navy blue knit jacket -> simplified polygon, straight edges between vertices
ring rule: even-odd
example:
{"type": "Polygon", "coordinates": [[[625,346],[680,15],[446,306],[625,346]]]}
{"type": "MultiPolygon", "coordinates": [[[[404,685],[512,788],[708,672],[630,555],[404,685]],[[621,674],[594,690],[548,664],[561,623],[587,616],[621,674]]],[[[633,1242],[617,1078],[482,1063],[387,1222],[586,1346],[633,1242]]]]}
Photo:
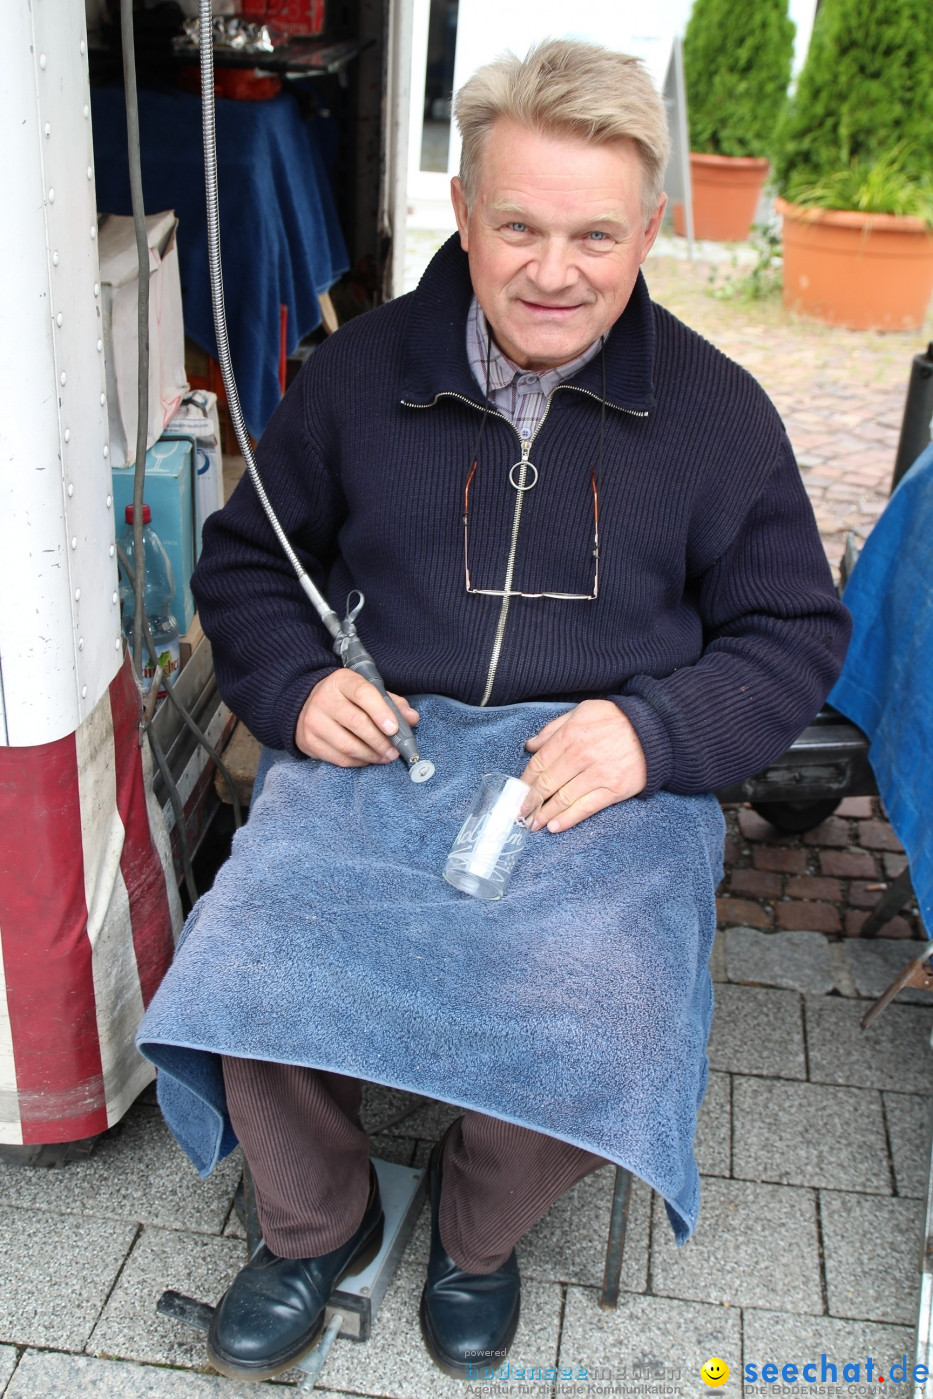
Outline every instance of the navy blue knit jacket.
{"type": "MultiPolygon", "coordinates": [[[[642,277],[600,355],[554,392],[531,451],[540,479],[524,498],[511,587],[523,591],[590,592],[593,579],[593,468],[597,467],[602,416],[604,447],[599,493],[599,597],[593,601],[512,598],[488,702],[498,706],[530,699],[612,698],[634,724],[647,758],[648,791],[705,792],[752,774],[787,747],[818,709],[842,665],[849,629],[848,614],[836,598],[815,523],[785,431],[771,403],[752,377],[650,299],[642,277]]],[[[306,568],[339,612],[352,588],[366,594],[359,629],[389,688],[401,694],[438,693],[479,705],[488,682],[503,600],[466,593],[464,573],[463,498],[484,402],[467,363],[464,324],[472,292],[466,256],[454,236],[434,258],[417,290],[346,324],[308,361],[275,413],[260,443],[257,460],[268,494],[306,568]]],[[[246,477],[225,508],[208,521],[193,587],[224,699],[263,743],[293,751],[296,720],[313,685],[337,665],[325,631],[299,588],[246,477]]],[[[470,493],[470,566],[474,586],[502,588],[512,537],[515,495],[507,474],[521,454],[517,434],[506,418],[488,415],[470,493]]]]}

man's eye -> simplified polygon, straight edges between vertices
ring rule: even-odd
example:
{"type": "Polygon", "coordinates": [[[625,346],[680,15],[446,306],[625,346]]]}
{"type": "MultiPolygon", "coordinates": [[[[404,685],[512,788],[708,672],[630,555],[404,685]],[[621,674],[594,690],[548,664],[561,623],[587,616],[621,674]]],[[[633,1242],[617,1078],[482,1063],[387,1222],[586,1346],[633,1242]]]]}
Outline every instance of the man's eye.
{"type": "Polygon", "coordinates": [[[511,221],[507,226],[510,230],[519,233],[523,233],[528,231],[527,225],[518,221],[511,221]]]}
{"type": "Polygon", "coordinates": [[[591,231],[587,236],[588,240],[599,241],[604,241],[608,240],[609,236],[605,231],[591,231]]]}

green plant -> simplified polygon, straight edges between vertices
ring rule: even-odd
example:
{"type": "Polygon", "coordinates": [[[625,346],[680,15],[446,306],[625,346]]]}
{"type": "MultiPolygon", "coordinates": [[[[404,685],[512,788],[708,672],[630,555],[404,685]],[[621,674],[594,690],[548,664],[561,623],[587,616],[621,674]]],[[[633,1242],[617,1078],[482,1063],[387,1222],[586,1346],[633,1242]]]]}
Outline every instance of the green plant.
{"type": "Polygon", "coordinates": [[[801,206],[918,217],[933,227],[933,181],[928,174],[918,181],[906,173],[905,166],[909,152],[906,143],[900,142],[890,151],[873,162],[865,162],[856,158],[849,166],[831,173],[812,186],[797,185],[793,201],[801,206]]]}
{"type": "Polygon", "coordinates": [[[859,200],[868,200],[876,212],[902,212],[874,206],[876,201],[910,205],[910,187],[928,188],[933,170],[933,7],[925,0],[822,0],[814,27],[806,63],[778,133],[774,163],[778,186],[787,200],[840,208],[860,208],[859,200]]]}
{"type": "Polygon", "coordinates": [[[774,299],[780,297],[782,286],[781,234],[779,225],[769,224],[753,224],[749,240],[756,259],[751,266],[740,267],[738,256],[732,255],[731,270],[721,277],[714,268],[708,278],[709,294],[718,300],[750,302],[774,299]]]}
{"type": "Polygon", "coordinates": [[[787,0],[695,0],[684,38],[684,60],[690,131],[691,151],[732,156],[767,156],[775,127],[784,105],[790,76],[795,26],[789,18],[787,0]]]}

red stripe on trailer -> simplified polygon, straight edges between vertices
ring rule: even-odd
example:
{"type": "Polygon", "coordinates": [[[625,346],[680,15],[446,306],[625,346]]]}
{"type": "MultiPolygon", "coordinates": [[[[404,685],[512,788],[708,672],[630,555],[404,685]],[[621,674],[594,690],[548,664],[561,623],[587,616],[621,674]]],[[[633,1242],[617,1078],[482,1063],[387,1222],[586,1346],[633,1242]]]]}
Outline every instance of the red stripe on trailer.
{"type": "Polygon", "coordinates": [[[85,898],[84,867],[75,739],[74,735],[36,747],[0,748],[0,927],[23,1144],[82,1139],[107,1129],[107,1116],[85,898]]]}
{"type": "Polygon", "coordinates": [[[140,697],[133,673],[129,654],[110,686],[110,694],[114,743],[117,808],[126,831],[120,865],[129,901],[132,935],[143,1002],[148,1005],[171,961],[174,949],[172,919],[161,860],[152,838],[147,809],[145,780],[139,743],[140,697]]]}

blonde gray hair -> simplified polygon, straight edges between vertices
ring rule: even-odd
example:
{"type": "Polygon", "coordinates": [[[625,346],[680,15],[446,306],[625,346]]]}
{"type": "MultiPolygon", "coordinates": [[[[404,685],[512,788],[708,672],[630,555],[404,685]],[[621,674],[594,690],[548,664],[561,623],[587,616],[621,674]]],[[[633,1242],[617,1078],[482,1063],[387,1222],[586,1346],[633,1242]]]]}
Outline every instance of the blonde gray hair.
{"type": "Polygon", "coordinates": [[[601,144],[628,137],[636,143],[644,171],[643,202],[646,225],[655,211],[663,190],[664,174],[671,148],[664,104],[641,60],[582,41],[545,39],[532,47],[522,61],[509,51],[478,69],[456,94],[453,108],[462,138],[460,177],[467,206],[473,207],[483,152],[490,130],[499,118],[506,118],[543,133],[601,144]]]}

